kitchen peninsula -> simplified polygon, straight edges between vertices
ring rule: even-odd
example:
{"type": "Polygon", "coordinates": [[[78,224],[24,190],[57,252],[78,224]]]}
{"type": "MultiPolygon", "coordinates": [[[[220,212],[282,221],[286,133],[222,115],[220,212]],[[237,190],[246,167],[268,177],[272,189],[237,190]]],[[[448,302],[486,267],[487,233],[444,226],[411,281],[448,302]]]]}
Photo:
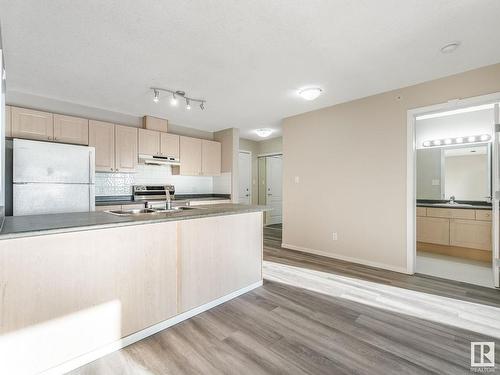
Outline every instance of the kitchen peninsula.
{"type": "Polygon", "coordinates": [[[0,373],[12,373],[12,369],[22,373],[63,373],[139,340],[248,291],[262,285],[262,217],[263,207],[232,204],[221,204],[198,207],[173,213],[158,213],[128,216],[118,216],[103,212],[96,212],[8,217],[0,234],[0,373]]]}

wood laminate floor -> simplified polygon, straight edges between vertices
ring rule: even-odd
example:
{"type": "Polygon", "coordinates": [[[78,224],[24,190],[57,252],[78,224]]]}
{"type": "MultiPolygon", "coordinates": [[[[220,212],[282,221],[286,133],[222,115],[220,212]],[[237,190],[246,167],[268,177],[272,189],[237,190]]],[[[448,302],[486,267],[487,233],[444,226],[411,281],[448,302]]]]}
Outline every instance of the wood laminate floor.
{"type": "Polygon", "coordinates": [[[437,322],[432,310],[415,312],[407,308],[418,298],[434,300],[434,307],[441,307],[443,300],[453,304],[454,308],[475,305],[476,319],[467,316],[468,321],[484,322],[494,327],[500,316],[494,315],[500,307],[500,293],[496,290],[424,276],[410,276],[288,250],[281,249],[281,230],[277,228],[265,228],[265,278],[264,286],[148,338],[73,371],[72,375],[118,374],[336,374],[470,374],[470,341],[497,341],[496,352],[497,364],[500,358],[500,340],[489,335],[437,322]],[[373,300],[380,293],[383,298],[374,305],[373,300]],[[354,285],[355,289],[339,290],[354,285]],[[332,291],[330,282],[337,283],[332,291]]]}

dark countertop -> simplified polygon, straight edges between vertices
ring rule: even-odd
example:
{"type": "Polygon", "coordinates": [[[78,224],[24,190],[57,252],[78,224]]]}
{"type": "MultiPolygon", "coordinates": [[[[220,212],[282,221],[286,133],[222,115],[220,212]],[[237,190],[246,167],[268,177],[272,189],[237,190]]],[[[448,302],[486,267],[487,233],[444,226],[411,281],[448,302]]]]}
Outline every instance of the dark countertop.
{"type": "Polygon", "coordinates": [[[487,205],[469,205],[465,206],[458,204],[455,206],[443,204],[435,203],[436,204],[430,203],[417,203],[417,207],[422,207],[439,208],[443,208],[448,209],[446,208],[455,209],[464,209],[485,210],[492,210],[492,207],[487,205]]]}
{"type": "MultiPolygon", "coordinates": [[[[96,206],[119,205],[139,204],[144,202],[133,201],[133,196],[97,196],[95,204],[96,206]]],[[[196,200],[208,201],[211,200],[226,200],[231,199],[230,195],[222,194],[180,194],[175,196],[174,201],[177,200],[177,201],[182,200],[182,201],[187,200],[191,201],[196,200]]]]}
{"type": "Polygon", "coordinates": [[[226,215],[265,211],[270,208],[263,206],[232,204],[221,204],[219,205],[213,205],[197,206],[196,209],[170,213],[162,213],[148,214],[133,216],[118,216],[103,212],[70,213],[42,215],[16,216],[7,216],[0,234],[0,240],[23,237],[28,237],[59,233],[80,231],[134,225],[140,225],[161,222],[183,220],[226,215]]]}

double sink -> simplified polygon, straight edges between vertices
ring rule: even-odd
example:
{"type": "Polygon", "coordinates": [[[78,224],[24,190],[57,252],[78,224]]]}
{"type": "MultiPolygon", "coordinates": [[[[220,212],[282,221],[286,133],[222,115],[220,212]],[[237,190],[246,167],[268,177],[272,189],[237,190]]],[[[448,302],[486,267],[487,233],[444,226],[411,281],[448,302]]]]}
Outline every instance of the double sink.
{"type": "Polygon", "coordinates": [[[186,206],[177,206],[170,209],[161,209],[145,208],[141,209],[119,210],[110,210],[105,212],[115,215],[120,216],[126,216],[147,215],[152,215],[162,213],[171,213],[184,211],[191,210],[202,209],[198,208],[186,206]]]}

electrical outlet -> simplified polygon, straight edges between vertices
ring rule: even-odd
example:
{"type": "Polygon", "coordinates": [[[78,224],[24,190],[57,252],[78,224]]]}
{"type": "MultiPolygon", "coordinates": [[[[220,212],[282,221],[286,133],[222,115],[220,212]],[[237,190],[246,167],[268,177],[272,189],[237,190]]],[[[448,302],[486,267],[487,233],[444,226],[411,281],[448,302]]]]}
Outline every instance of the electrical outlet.
{"type": "Polygon", "coordinates": [[[337,232],[333,232],[332,235],[332,240],[336,241],[338,238],[337,232]]]}

